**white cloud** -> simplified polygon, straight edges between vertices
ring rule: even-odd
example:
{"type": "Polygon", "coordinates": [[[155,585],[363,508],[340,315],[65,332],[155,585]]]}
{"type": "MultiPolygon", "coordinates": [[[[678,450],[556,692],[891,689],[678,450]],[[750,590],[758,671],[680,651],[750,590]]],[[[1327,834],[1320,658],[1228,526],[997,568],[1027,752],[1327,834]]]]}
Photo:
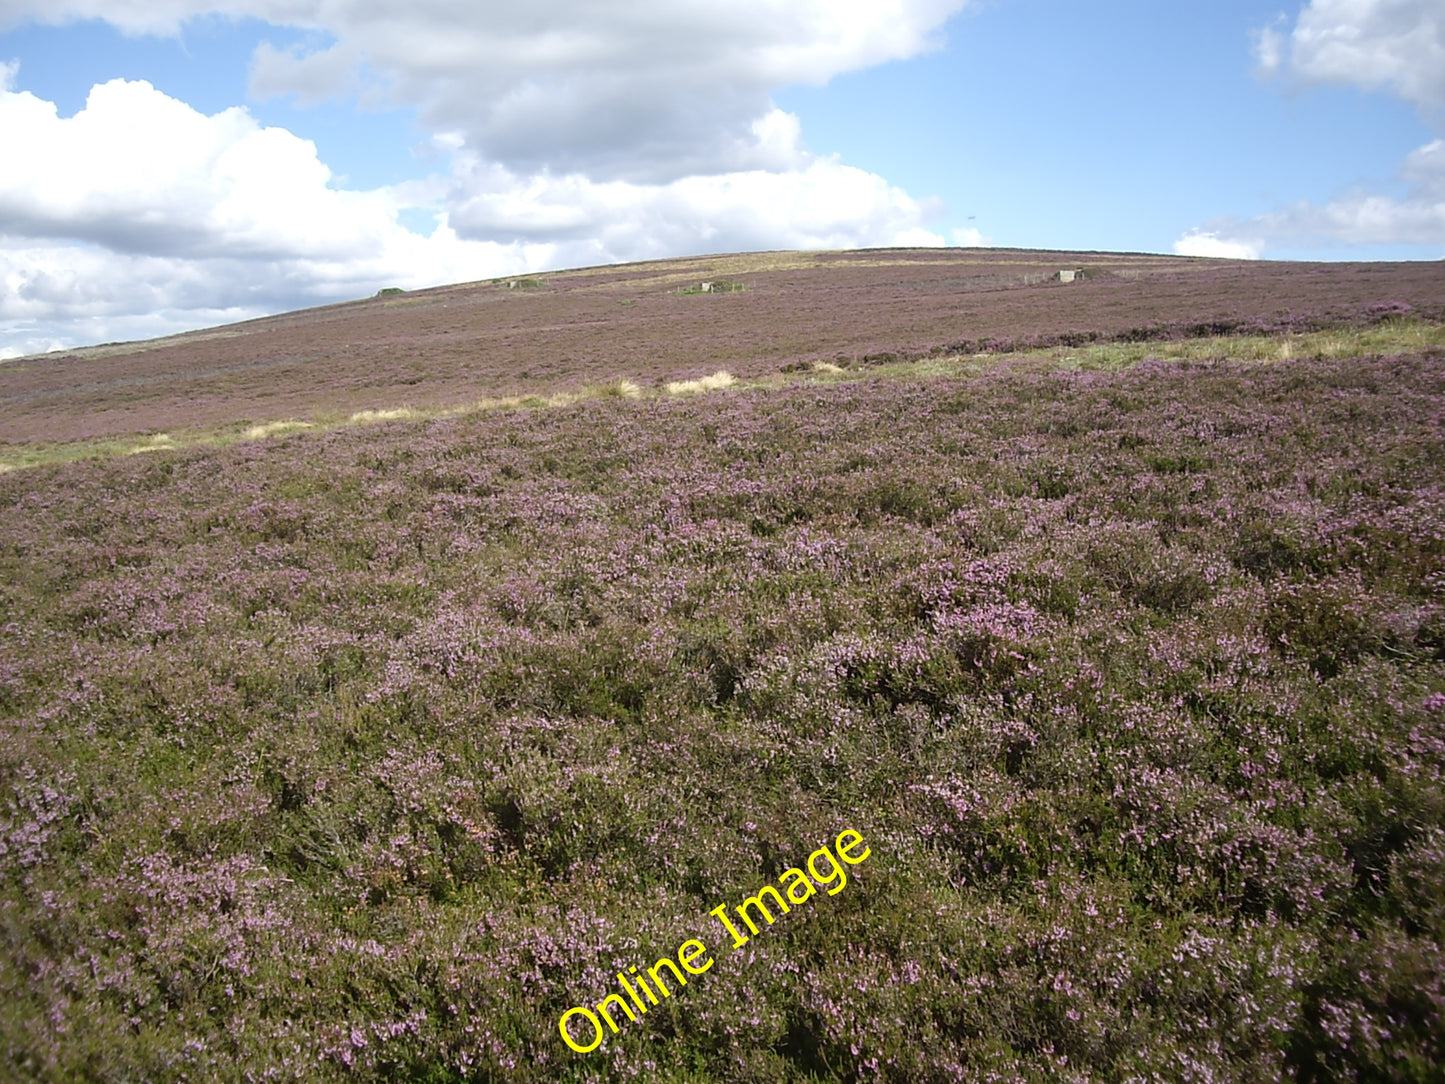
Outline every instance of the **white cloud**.
{"type": "Polygon", "coordinates": [[[1174,252],[1186,255],[1230,255],[1257,258],[1267,246],[1302,249],[1323,248],[1338,245],[1414,245],[1437,246],[1445,252],[1445,139],[1437,139],[1411,153],[1398,171],[1406,189],[1401,198],[1364,191],[1351,192],[1321,205],[1300,202],[1243,222],[1228,221],[1212,224],[1208,232],[1195,229],[1175,243],[1174,252]]]}
{"type": "Polygon", "coordinates": [[[718,174],[700,174],[656,184],[595,180],[582,174],[520,176],[468,153],[459,155],[448,202],[451,222],[461,236],[480,239],[550,241],[579,256],[584,247],[590,263],[662,257],[670,254],[781,248],[839,248],[863,245],[943,245],[943,238],[922,226],[933,209],[877,176],[828,158],[816,158],[799,147],[797,117],[776,110],[755,124],[757,167],[718,174]]]}
{"type": "MultiPolygon", "coordinates": [[[[1284,16],[1255,33],[1255,56],[1261,72],[1299,85],[1340,84],[1389,93],[1418,108],[1428,123],[1445,124],[1445,4],[1440,0],[1308,0],[1292,23],[1284,16]]],[[[1299,202],[1244,222],[1225,220],[1185,235],[1175,245],[1175,251],[1206,255],[1233,249],[1261,253],[1265,247],[1310,248],[1357,244],[1445,246],[1445,141],[1438,139],[1411,153],[1397,172],[1404,191],[1396,196],[1362,188],[1321,204],[1299,202]]]]}
{"type": "MultiPolygon", "coordinates": [[[[262,315],[269,311],[263,289],[253,298],[227,298],[226,271],[247,270],[219,261],[207,266],[184,260],[119,255],[86,245],[68,245],[0,238],[0,360],[80,344],[150,337],[262,315]]],[[[253,270],[246,286],[257,287],[253,270]]]]}
{"type": "Polygon", "coordinates": [[[117,80],[92,88],[84,108],[71,118],[60,118],[54,105],[27,93],[0,93],[0,129],[6,133],[7,167],[0,175],[0,219],[9,233],[41,237],[66,237],[92,242],[119,251],[264,257],[305,250],[318,257],[354,254],[387,225],[389,207],[384,193],[345,193],[328,188],[329,172],[316,156],[315,146],[280,128],[260,128],[245,110],[233,108],[208,118],[145,83],[117,80]]]}
{"type": "Polygon", "coordinates": [[[1284,17],[1280,16],[1271,24],[1257,30],[1254,35],[1256,61],[1261,72],[1266,75],[1273,75],[1277,73],[1284,61],[1286,40],[1279,28],[1285,22],[1284,17]]]}
{"type": "Polygon", "coordinates": [[[993,240],[974,227],[961,227],[952,229],[950,236],[952,244],[959,247],[989,247],[993,245],[993,240]]]}
{"type": "Polygon", "coordinates": [[[213,14],[229,17],[258,16],[279,25],[311,25],[330,0],[222,0],[198,3],[194,0],[0,0],[0,29],[31,22],[54,26],[89,20],[104,21],[130,34],[172,35],[178,33],[187,21],[202,15],[213,14]]]}
{"type": "Polygon", "coordinates": [[[1310,0],[1299,14],[1287,37],[1273,26],[1259,32],[1255,51],[1262,70],[1270,74],[1281,72],[1306,83],[1347,83],[1369,90],[1385,90],[1425,110],[1436,111],[1445,108],[1445,6],[1438,0],[1310,0]]]}
{"type": "Polygon", "coordinates": [[[937,45],[941,26],[971,0],[566,0],[479,4],[474,0],[412,0],[403,6],[363,0],[0,0],[0,23],[99,18],[133,32],[175,33],[188,18],[208,13],[255,16],[271,23],[322,32],[332,40],[310,51],[260,46],[253,59],[252,90],[259,95],[296,93],[303,101],[354,93],[362,84],[400,104],[417,107],[430,130],[462,133],[471,152],[518,173],[583,173],[594,179],[661,183],[692,175],[762,168],[755,124],[772,111],[771,94],[783,85],[822,84],[841,73],[915,55],[937,45]]]}
{"type": "Polygon", "coordinates": [[[361,58],[353,47],[337,44],[308,53],[298,47],[287,50],[279,50],[266,40],[259,44],[252,57],[250,83],[251,91],[262,98],[284,94],[294,94],[300,103],[310,105],[360,89],[361,58]]]}
{"type": "Polygon", "coordinates": [[[347,93],[364,62],[393,100],[416,106],[430,128],[464,133],[469,150],[518,173],[583,173],[594,179],[661,183],[692,175],[758,168],[755,123],[772,111],[770,95],[782,85],[825,82],[838,73],[913,55],[931,46],[934,32],[965,0],[893,0],[887,3],[831,0],[737,0],[723,5],[711,0],[533,0],[526,4],[477,4],[469,0],[421,0],[407,6],[405,18],[387,17],[375,4],[330,4],[321,26],[336,38],[336,45],[307,54],[258,53],[252,83],[256,93],[347,93]]]}
{"type": "Polygon", "coordinates": [[[61,346],[150,337],[367,295],[386,285],[410,288],[552,267],[547,247],[490,245],[462,242],[445,229],[425,239],[399,229],[384,247],[353,259],[316,259],[299,253],[275,258],[164,256],[119,252],[90,244],[0,236],[0,357],[61,346]]]}
{"type": "Polygon", "coordinates": [[[1401,169],[1401,175],[1420,201],[1445,201],[1445,139],[1437,139],[1411,153],[1406,159],[1401,169]]]}
{"type": "Polygon", "coordinates": [[[1322,207],[1302,204],[1262,218],[1259,223],[1272,237],[1297,243],[1391,244],[1424,244],[1445,246],[1445,204],[1428,205],[1395,200],[1375,195],[1359,195],[1330,202],[1322,207]]]}
{"type": "Polygon", "coordinates": [[[1262,242],[1222,238],[1215,232],[1191,230],[1173,243],[1173,250],[1176,255],[1202,257],[1251,260],[1259,258],[1263,247],[1262,242]]]}

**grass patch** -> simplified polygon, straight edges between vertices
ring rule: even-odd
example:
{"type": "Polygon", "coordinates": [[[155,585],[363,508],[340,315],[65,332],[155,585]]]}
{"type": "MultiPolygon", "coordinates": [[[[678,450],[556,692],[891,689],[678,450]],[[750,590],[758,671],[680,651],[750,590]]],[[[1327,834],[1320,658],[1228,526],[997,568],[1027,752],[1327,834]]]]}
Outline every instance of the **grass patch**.
{"type": "Polygon", "coordinates": [[[584,392],[584,397],[635,399],[642,398],[642,388],[634,382],[626,378],[621,378],[616,380],[602,384],[588,385],[584,392]]]}
{"type": "Polygon", "coordinates": [[[404,419],[414,419],[422,417],[423,413],[407,406],[397,408],[387,409],[371,409],[355,412],[349,417],[349,422],[365,424],[404,419]]]}
{"type": "Polygon", "coordinates": [[[720,370],[708,376],[692,380],[668,382],[665,386],[667,393],[671,395],[684,395],[719,390],[731,387],[737,382],[734,376],[726,370],[720,370]]]}
{"type": "Polygon", "coordinates": [[[1121,371],[1147,360],[1180,361],[1227,360],[1268,363],[1303,358],[1339,359],[1382,355],[1419,353],[1426,350],[1445,348],[1445,325],[1399,317],[1368,328],[1351,328],[1281,335],[1215,336],[1172,341],[1091,344],[1080,347],[1057,347],[1045,352],[1031,352],[1025,356],[1042,359],[1059,369],[1121,371]]]}

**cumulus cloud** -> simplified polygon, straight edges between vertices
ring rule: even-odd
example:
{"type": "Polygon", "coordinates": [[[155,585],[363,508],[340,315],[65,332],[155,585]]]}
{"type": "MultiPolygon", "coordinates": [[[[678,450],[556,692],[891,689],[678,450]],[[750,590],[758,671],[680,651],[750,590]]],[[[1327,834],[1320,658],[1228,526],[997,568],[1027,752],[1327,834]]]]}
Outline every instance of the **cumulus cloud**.
{"type": "Polygon", "coordinates": [[[463,242],[445,228],[425,239],[398,228],[385,246],[351,259],[324,259],[296,253],[270,258],[156,256],[58,240],[36,240],[0,235],[0,358],[79,344],[150,337],[372,294],[383,286],[420,287],[499,274],[538,270],[553,266],[550,248],[520,245],[502,246],[463,242]]]}
{"type": "Polygon", "coordinates": [[[92,88],[84,108],[71,118],[61,119],[54,105],[25,92],[0,94],[0,129],[6,133],[7,167],[0,175],[0,220],[7,233],[36,237],[69,237],[121,251],[168,255],[221,255],[267,257],[302,250],[322,258],[354,253],[369,240],[355,236],[358,228],[373,234],[388,221],[385,193],[344,193],[329,188],[330,173],[317,157],[315,145],[279,128],[261,128],[244,109],[235,108],[207,117],[143,82],[116,80],[92,88]]]}
{"type": "Polygon", "coordinates": [[[1281,73],[1302,82],[1350,84],[1369,90],[1385,90],[1433,114],[1445,108],[1445,9],[1438,0],[1312,0],[1301,11],[1286,35],[1280,23],[1259,34],[1256,57],[1265,73],[1281,73]]]}
{"type": "Polygon", "coordinates": [[[1406,159],[1401,169],[1401,177],[1410,187],[1415,197],[1423,201],[1433,201],[1445,204],[1445,139],[1437,139],[1411,153],[1406,159]]]}
{"type": "Polygon", "coordinates": [[[993,240],[974,227],[958,227],[951,231],[951,241],[953,245],[960,247],[989,247],[993,245],[993,240]]]}
{"type": "Polygon", "coordinates": [[[1254,49],[1256,62],[1260,72],[1268,77],[1278,73],[1282,66],[1285,56],[1286,39],[1280,28],[1285,22],[1284,16],[1280,16],[1272,23],[1256,30],[1254,34],[1254,49]]]}
{"type": "Polygon", "coordinates": [[[935,31],[965,0],[894,0],[888,3],[830,0],[736,0],[727,4],[699,0],[536,0],[524,5],[478,5],[468,0],[421,0],[390,16],[373,4],[333,2],[319,23],[337,42],[310,53],[264,49],[257,54],[251,87],[257,93],[345,94],[353,87],[363,62],[394,101],[418,107],[429,127],[462,134],[470,150],[517,173],[583,173],[594,179],[660,183],[691,175],[776,167],[757,160],[756,122],[771,111],[770,94],[782,85],[822,83],[841,72],[913,55],[933,44],[935,31]]]}
{"type": "Polygon", "coordinates": [[[89,20],[104,21],[131,35],[175,35],[189,20],[208,15],[236,18],[250,16],[262,18],[277,25],[309,26],[317,24],[332,0],[174,0],[0,0],[0,30],[30,22],[55,26],[89,20]]]}
{"type": "Polygon", "coordinates": [[[445,229],[426,239],[400,230],[385,247],[353,259],[316,259],[300,253],[265,260],[222,256],[203,258],[124,253],[89,244],[0,236],[0,359],[80,344],[151,337],[371,294],[385,284],[410,288],[552,267],[549,249],[524,246],[491,246],[462,242],[445,229]]]}
{"type": "Polygon", "coordinates": [[[263,41],[257,47],[252,57],[250,83],[251,92],[263,98],[286,94],[294,95],[302,105],[312,105],[362,89],[362,59],[356,49],[347,45],[336,44],[308,52],[299,46],[284,50],[278,49],[268,41],[263,41]]]}
{"type": "Polygon", "coordinates": [[[1173,251],[1176,255],[1202,257],[1253,260],[1259,258],[1263,247],[1260,241],[1222,238],[1217,232],[1197,230],[1190,231],[1173,243],[1173,251]]]}
{"type": "Polygon", "coordinates": [[[304,101],[355,93],[364,84],[398,104],[416,107],[430,130],[462,133],[469,150],[516,173],[583,173],[594,179],[662,183],[685,176],[775,167],[759,160],[754,124],[772,111],[770,95],[781,86],[824,83],[840,73],[912,56],[939,43],[939,31],[969,0],[694,0],[541,0],[508,4],[455,0],[414,0],[403,6],[356,0],[0,0],[0,24],[28,19],[53,22],[95,17],[134,32],[173,33],[190,17],[211,13],[254,16],[276,25],[319,31],[331,40],[312,49],[260,46],[253,60],[252,89],[257,95],[296,94],[304,101]]]}
{"type": "Polygon", "coordinates": [[[1378,195],[1358,194],[1321,205],[1300,204],[1261,218],[1258,222],[1268,234],[1282,241],[1355,244],[1429,244],[1445,248],[1445,202],[1398,200],[1378,195]]]}
{"type": "Polygon", "coordinates": [[[592,262],[654,258],[672,254],[774,248],[838,248],[877,244],[943,245],[942,237],[923,227],[931,208],[878,176],[831,159],[812,156],[797,145],[797,118],[777,110],[753,126],[759,146],[771,149],[759,168],[716,174],[697,174],[661,183],[595,180],[583,174],[517,176],[505,167],[468,154],[459,155],[448,200],[450,222],[462,237],[492,240],[519,238],[592,248],[592,262]]]}

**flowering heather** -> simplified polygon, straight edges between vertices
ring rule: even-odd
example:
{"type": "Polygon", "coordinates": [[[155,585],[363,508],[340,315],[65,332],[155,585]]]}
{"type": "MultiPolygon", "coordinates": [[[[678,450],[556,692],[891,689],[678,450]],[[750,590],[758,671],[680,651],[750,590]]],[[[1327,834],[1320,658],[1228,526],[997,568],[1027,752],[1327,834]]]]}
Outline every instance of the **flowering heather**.
{"type": "Polygon", "coordinates": [[[258,442],[27,468],[0,477],[0,1077],[25,1080],[818,1081],[1438,1079],[1445,1051],[1445,354],[1148,362],[1117,372],[1050,371],[1021,361],[966,378],[870,378],[670,397],[601,394],[570,405],[285,433],[258,442]],[[716,908],[772,883],[847,824],[873,848],[844,893],[787,917],[585,1056],[561,1043],[558,1017],[617,988],[615,973],[677,951],[716,908]]]}

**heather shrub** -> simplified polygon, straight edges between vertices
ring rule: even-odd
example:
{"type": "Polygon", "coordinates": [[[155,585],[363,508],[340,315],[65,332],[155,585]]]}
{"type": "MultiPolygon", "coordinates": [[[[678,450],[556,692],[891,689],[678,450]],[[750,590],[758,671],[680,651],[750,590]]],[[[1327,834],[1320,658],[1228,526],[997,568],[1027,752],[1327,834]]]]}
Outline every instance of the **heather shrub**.
{"type": "Polygon", "coordinates": [[[1439,367],[1431,358],[1304,358],[1254,364],[1209,360],[1056,373],[1031,361],[956,378],[823,381],[710,395],[633,396],[621,385],[566,403],[294,432],[248,443],[30,468],[0,475],[0,1075],[20,1079],[530,1080],[1435,1079],[1440,1062],[1445,690],[1439,367]],[[695,936],[707,941],[715,966],[584,1056],[559,1041],[558,1018],[695,936]],[[850,825],[873,850],[836,895],[819,893],[733,951],[709,911],[772,883],[850,825]]]}

